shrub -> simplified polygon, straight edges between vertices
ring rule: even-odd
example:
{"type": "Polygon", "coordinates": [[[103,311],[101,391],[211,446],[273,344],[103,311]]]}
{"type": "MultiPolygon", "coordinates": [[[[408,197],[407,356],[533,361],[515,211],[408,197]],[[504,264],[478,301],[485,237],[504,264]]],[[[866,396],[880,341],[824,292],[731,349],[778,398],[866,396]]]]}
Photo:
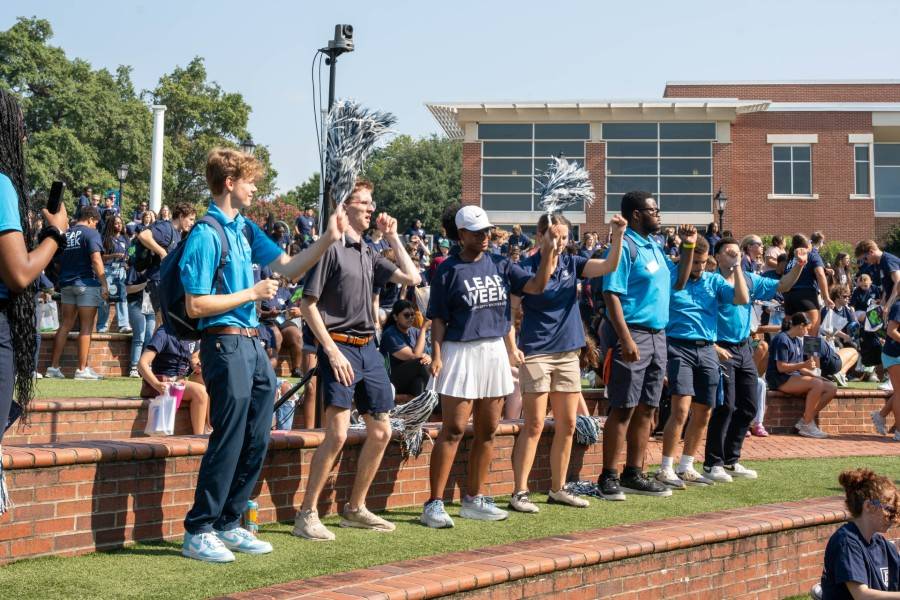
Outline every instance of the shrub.
{"type": "Polygon", "coordinates": [[[895,255],[900,255],[900,222],[897,225],[893,226],[884,239],[884,250],[895,255]]]}
{"type": "Polygon", "coordinates": [[[834,264],[838,254],[842,252],[848,254],[852,258],[854,254],[854,249],[852,245],[846,242],[835,240],[831,241],[826,241],[820,250],[820,254],[824,262],[828,264],[834,264]]]}

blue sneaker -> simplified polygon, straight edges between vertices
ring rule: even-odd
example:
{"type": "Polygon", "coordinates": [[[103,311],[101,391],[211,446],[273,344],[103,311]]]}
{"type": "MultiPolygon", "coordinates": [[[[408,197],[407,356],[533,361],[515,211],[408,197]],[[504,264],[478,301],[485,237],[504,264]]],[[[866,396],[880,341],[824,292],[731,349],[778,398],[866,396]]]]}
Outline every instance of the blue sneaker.
{"type": "Polygon", "coordinates": [[[215,531],[215,535],[224,545],[227,549],[243,553],[252,554],[265,554],[273,552],[273,548],[270,543],[260,540],[251,532],[241,527],[237,527],[228,531],[215,531]]]}
{"type": "Polygon", "coordinates": [[[220,563],[232,562],[236,559],[231,552],[214,533],[210,532],[195,534],[191,534],[186,532],[184,538],[182,550],[183,556],[202,561],[220,563]]]}

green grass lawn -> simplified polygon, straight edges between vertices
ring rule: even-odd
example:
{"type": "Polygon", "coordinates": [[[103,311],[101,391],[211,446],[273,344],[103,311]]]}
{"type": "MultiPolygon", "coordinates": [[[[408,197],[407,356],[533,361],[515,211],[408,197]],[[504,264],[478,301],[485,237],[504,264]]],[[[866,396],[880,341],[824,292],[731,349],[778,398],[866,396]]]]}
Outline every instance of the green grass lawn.
{"type": "MultiPolygon", "coordinates": [[[[122,550],[70,558],[43,558],[22,561],[0,568],[0,589],[15,590],[16,599],[169,598],[183,600],[220,595],[298,579],[350,570],[389,562],[616,525],[759,504],[841,494],[836,477],[845,468],[864,466],[900,479],[900,464],[895,457],[857,457],[833,459],[764,461],[747,463],[761,473],[758,482],[740,481],[707,489],[690,489],[667,499],[632,497],[622,504],[593,500],[590,509],[569,509],[543,503],[546,497],[535,494],[541,508],[540,515],[512,514],[508,521],[488,524],[457,519],[455,530],[430,530],[418,524],[419,507],[391,510],[387,516],[399,526],[393,534],[338,529],[335,517],[324,520],[338,535],[336,543],[314,543],[290,536],[291,523],[262,526],[261,536],[275,545],[275,553],[261,557],[240,556],[230,565],[209,565],[180,557],[180,543],[172,542],[141,544],[122,550]]],[[[449,507],[452,516],[458,515],[458,506],[449,507]]]]}

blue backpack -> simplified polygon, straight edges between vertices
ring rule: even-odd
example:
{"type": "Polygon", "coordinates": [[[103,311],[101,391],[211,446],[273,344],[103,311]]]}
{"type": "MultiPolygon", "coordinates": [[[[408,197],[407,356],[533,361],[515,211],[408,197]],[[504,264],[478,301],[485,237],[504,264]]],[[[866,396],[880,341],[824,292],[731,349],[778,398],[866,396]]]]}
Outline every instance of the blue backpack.
{"type": "MultiPolygon", "coordinates": [[[[186,310],[185,291],[181,281],[179,264],[186,245],[184,239],[160,264],[160,280],[158,288],[160,305],[163,321],[169,332],[181,340],[200,340],[199,319],[189,317],[186,310]]],[[[213,281],[213,288],[210,293],[222,294],[224,290],[224,278],[223,271],[231,248],[220,221],[209,215],[205,215],[197,222],[207,224],[215,231],[219,238],[221,246],[221,256],[215,271],[213,281]]],[[[243,233],[252,247],[255,232],[248,221],[243,228],[243,233]]]]}

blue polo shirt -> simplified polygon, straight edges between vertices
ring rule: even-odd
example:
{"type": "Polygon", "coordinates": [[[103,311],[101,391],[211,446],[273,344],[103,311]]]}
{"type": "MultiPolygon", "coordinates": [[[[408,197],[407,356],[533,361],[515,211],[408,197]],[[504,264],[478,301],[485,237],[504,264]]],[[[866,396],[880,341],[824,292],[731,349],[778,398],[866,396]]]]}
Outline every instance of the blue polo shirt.
{"type": "Polygon", "coordinates": [[[867,542],[855,524],[851,522],[844,525],[832,535],[826,546],[821,584],[824,599],[853,600],[846,585],[851,582],[863,584],[876,591],[900,591],[900,554],[894,544],[878,532],[873,535],[870,542],[867,542]]]}
{"type": "Polygon", "coordinates": [[[615,293],[619,296],[626,323],[657,329],[665,329],[669,319],[669,301],[672,287],[669,265],[673,264],[665,255],[661,247],[652,239],[642,237],[629,227],[625,234],[633,241],[636,248],[636,255],[633,262],[628,243],[624,243],[617,269],[605,277],[603,283],[603,291],[615,293]]]}
{"type": "MultiPolygon", "coordinates": [[[[18,196],[12,183],[8,176],[0,173],[0,234],[11,231],[22,232],[20,220],[18,196]]],[[[0,280],[0,299],[9,299],[9,288],[0,280]]]]}
{"type": "Polygon", "coordinates": [[[894,285],[892,277],[892,273],[900,270],[900,258],[888,252],[883,252],[882,256],[878,264],[878,266],[881,276],[881,284],[886,299],[889,299],[894,285]]]}
{"type": "Polygon", "coordinates": [[[698,279],[689,278],[683,289],[675,291],[674,287],[678,274],[677,268],[670,269],[673,290],[669,307],[669,320],[666,330],[667,337],[691,340],[705,340],[711,342],[716,341],[717,327],[718,307],[725,304],[732,304],[734,297],[734,288],[718,273],[702,272],[698,279]]]}
{"type": "MultiPolygon", "coordinates": [[[[565,253],[560,255],[556,270],[552,275],[543,293],[537,295],[527,294],[522,297],[523,318],[520,330],[518,346],[526,356],[564,352],[581,349],[585,344],[584,332],[577,300],[577,281],[581,278],[587,259],[581,256],[565,253]]],[[[539,268],[541,257],[539,252],[522,260],[521,267],[532,273],[536,273],[539,268]]]]}
{"type": "Polygon", "coordinates": [[[750,298],[750,304],[736,305],[732,303],[720,303],[718,307],[717,328],[717,341],[721,341],[736,344],[741,342],[749,337],[750,333],[753,301],[769,301],[776,297],[779,280],[750,273],[744,273],[750,298]]]}
{"type": "MultiPolygon", "coordinates": [[[[252,263],[267,265],[282,254],[282,250],[251,221],[246,220],[240,213],[233,219],[224,214],[216,204],[211,202],[207,214],[217,219],[222,225],[230,247],[228,258],[223,270],[224,293],[228,295],[254,286],[252,263]],[[243,232],[246,223],[254,231],[252,247],[243,232]]],[[[221,256],[221,245],[218,234],[207,224],[198,221],[189,235],[179,264],[181,271],[181,280],[186,293],[201,295],[215,294],[214,275],[221,256]]],[[[225,313],[201,319],[199,323],[200,330],[215,326],[231,326],[257,328],[258,324],[255,303],[248,302],[225,313]]]]}

